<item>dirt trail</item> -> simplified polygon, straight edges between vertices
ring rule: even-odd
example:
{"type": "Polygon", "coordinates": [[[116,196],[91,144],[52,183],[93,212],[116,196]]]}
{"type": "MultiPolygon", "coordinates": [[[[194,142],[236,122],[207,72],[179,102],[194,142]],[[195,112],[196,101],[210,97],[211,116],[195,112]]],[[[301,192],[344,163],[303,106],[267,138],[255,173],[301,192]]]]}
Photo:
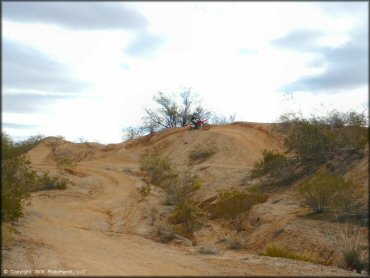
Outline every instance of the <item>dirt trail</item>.
{"type": "MultiPolygon", "coordinates": [[[[3,269],[12,270],[33,269],[73,270],[75,275],[84,270],[86,275],[278,275],[345,275],[354,274],[337,268],[325,267],[305,262],[259,256],[243,251],[237,253],[230,251],[211,256],[198,253],[196,247],[175,246],[157,243],[145,238],[145,229],[139,237],[137,232],[144,217],[137,189],[141,185],[140,180],[121,171],[108,170],[114,166],[120,169],[127,167],[138,167],[138,162],[124,156],[117,157],[117,150],[96,160],[83,161],[78,164],[77,171],[84,174],[73,185],[62,191],[53,190],[33,193],[29,203],[26,207],[24,217],[20,219],[16,227],[17,231],[13,248],[3,252],[3,269]]],[[[40,147],[33,154],[33,160],[38,168],[49,169],[50,165],[46,161],[48,148],[40,147]]],[[[256,136],[243,129],[232,127],[231,137],[241,137],[239,143],[244,145],[248,136],[256,136]]],[[[189,140],[194,136],[200,141],[211,134],[204,133],[200,135],[187,133],[184,140],[189,140]]],[[[228,139],[221,136],[227,132],[227,128],[214,129],[223,141],[228,139]]],[[[219,167],[233,167],[219,159],[213,165],[219,167]]],[[[234,169],[240,168],[241,163],[235,163],[234,169]]],[[[171,135],[178,136],[178,132],[171,135]]]]}

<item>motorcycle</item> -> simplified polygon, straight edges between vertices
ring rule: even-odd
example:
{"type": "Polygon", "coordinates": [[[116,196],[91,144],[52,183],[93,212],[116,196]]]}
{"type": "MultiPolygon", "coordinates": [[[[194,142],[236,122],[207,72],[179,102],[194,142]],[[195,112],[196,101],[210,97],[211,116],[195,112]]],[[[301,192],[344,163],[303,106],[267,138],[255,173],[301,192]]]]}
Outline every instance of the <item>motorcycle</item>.
{"type": "Polygon", "coordinates": [[[191,122],[186,125],[189,126],[189,131],[196,129],[200,129],[201,128],[205,130],[211,129],[210,128],[210,124],[207,123],[207,120],[199,120],[197,123],[197,127],[192,123],[191,122]]]}

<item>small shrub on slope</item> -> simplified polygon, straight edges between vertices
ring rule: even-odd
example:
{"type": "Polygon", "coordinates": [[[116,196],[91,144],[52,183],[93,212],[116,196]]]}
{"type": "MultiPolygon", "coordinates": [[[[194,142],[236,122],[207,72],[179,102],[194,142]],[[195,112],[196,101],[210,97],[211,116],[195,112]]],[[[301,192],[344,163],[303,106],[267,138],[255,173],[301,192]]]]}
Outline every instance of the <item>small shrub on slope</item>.
{"type": "Polygon", "coordinates": [[[352,200],[350,196],[353,185],[351,181],[345,181],[343,177],[339,175],[333,175],[325,172],[321,172],[307,179],[299,186],[298,190],[301,195],[303,199],[303,205],[310,207],[314,213],[322,213],[330,208],[337,209],[346,210],[350,209],[352,200]]]}
{"type": "Polygon", "coordinates": [[[189,168],[185,169],[181,169],[179,173],[177,174],[176,178],[168,179],[163,185],[164,190],[166,193],[166,200],[167,204],[171,205],[175,205],[180,202],[182,202],[190,198],[192,194],[200,188],[203,182],[198,178],[198,176],[193,174],[189,168]]]}
{"type": "Polygon", "coordinates": [[[212,208],[211,213],[213,217],[220,217],[231,220],[234,229],[238,232],[242,230],[242,221],[243,213],[248,212],[251,207],[255,204],[264,202],[267,200],[267,196],[263,195],[254,195],[239,191],[235,190],[227,190],[219,193],[217,203],[212,208]]]}
{"type": "Polygon", "coordinates": [[[267,184],[278,183],[286,183],[291,181],[294,177],[294,172],[292,160],[290,160],[282,154],[275,151],[269,150],[262,150],[262,159],[258,160],[255,164],[251,174],[252,177],[256,177],[265,176],[267,184]]]}
{"type": "Polygon", "coordinates": [[[176,170],[171,161],[168,157],[163,157],[156,153],[148,152],[142,156],[140,161],[141,167],[140,165],[140,170],[148,174],[148,178],[147,183],[160,187],[162,187],[163,183],[168,180],[176,178],[177,174],[176,170]]]}
{"type": "Polygon", "coordinates": [[[193,163],[197,162],[198,163],[205,161],[208,158],[214,154],[218,151],[218,149],[214,142],[213,142],[206,146],[201,145],[197,145],[193,150],[191,150],[188,156],[191,162],[193,163]]]}
{"type": "Polygon", "coordinates": [[[310,256],[297,254],[290,251],[286,249],[273,245],[269,245],[264,252],[259,253],[263,256],[278,257],[285,258],[289,259],[305,261],[320,264],[326,264],[326,263],[319,259],[310,256]]]}
{"type": "Polygon", "coordinates": [[[185,237],[192,238],[193,232],[201,226],[203,213],[201,209],[194,203],[190,201],[186,200],[181,202],[176,205],[172,215],[169,221],[174,224],[178,224],[177,225],[174,230],[181,235],[185,237]]]}
{"type": "Polygon", "coordinates": [[[344,268],[350,270],[356,270],[356,272],[360,273],[364,270],[368,272],[368,258],[364,256],[361,250],[360,238],[361,234],[361,228],[355,224],[355,218],[352,222],[349,216],[348,216],[344,224],[340,224],[337,219],[337,223],[333,226],[325,225],[325,234],[328,241],[334,250],[338,250],[342,256],[339,259],[339,265],[344,268]]]}

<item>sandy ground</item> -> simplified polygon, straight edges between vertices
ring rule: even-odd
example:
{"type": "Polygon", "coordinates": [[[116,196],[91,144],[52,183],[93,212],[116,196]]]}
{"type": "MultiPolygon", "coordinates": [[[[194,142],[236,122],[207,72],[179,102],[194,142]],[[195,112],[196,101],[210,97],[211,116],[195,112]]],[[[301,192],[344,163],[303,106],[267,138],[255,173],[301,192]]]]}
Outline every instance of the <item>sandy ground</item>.
{"type": "MultiPolygon", "coordinates": [[[[228,127],[213,127],[207,132],[202,131],[186,132],[178,129],[155,135],[150,140],[127,144],[119,144],[106,147],[100,145],[86,147],[80,144],[60,143],[59,150],[64,146],[70,155],[79,154],[80,160],[76,169],[77,173],[68,189],[63,191],[53,190],[33,193],[25,209],[25,214],[16,225],[17,232],[12,248],[2,251],[2,271],[21,270],[43,270],[49,275],[48,270],[72,271],[73,275],[85,274],[90,275],[225,275],[340,275],[345,276],[357,274],[337,268],[318,265],[300,261],[260,256],[245,250],[237,252],[225,251],[215,255],[205,255],[198,252],[197,247],[158,243],[149,239],[145,225],[145,207],[137,191],[142,183],[138,177],[126,173],[121,169],[139,169],[138,158],[145,149],[159,143],[166,145],[165,153],[177,161],[185,161],[187,152],[196,145],[214,140],[221,151],[201,166],[209,168],[207,173],[202,175],[208,180],[208,192],[211,185],[221,178],[225,178],[223,184],[227,181],[227,172],[222,173],[222,169],[237,171],[253,166],[253,161],[259,158],[260,150],[267,147],[280,148],[275,139],[264,129],[260,130],[253,127],[235,125],[228,127]]],[[[52,146],[42,143],[29,154],[35,169],[53,169],[52,146]]],[[[271,222],[277,227],[287,223],[297,209],[295,205],[282,202],[281,207],[287,209],[284,213],[291,211],[292,215],[283,220],[274,209],[276,216],[270,214],[271,222]]],[[[252,239],[257,244],[265,236],[262,230],[259,238],[252,239]]],[[[267,205],[259,210],[269,210],[267,205]]]]}

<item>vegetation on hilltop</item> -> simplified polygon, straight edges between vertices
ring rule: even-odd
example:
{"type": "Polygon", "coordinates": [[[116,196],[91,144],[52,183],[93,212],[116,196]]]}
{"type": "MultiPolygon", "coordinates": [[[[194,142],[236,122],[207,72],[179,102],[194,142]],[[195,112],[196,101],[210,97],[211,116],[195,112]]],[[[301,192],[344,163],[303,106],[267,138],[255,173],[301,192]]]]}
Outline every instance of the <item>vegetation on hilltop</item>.
{"type": "MultiPolygon", "coordinates": [[[[322,116],[313,115],[307,119],[300,115],[291,113],[280,117],[279,131],[283,131],[286,150],[285,154],[270,150],[263,150],[261,159],[255,163],[251,178],[263,177],[261,186],[288,185],[299,178],[303,179],[297,185],[297,191],[301,199],[301,205],[309,207],[315,215],[329,211],[335,212],[338,222],[340,218],[352,216],[354,220],[353,223],[337,224],[336,228],[325,232],[334,250],[339,249],[341,256],[339,260],[341,266],[349,270],[355,270],[359,273],[363,270],[368,270],[367,261],[361,252],[358,242],[359,236],[359,227],[356,222],[356,215],[361,214],[360,209],[355,203],[353,197],[354,185],[352,180],[345,176],[355,160],[363,158],[368,140],[368,123],[365,113],[349,112],[340,112],[333,110],[322,116]]],[[[277,256],[310,261],[310,258],[291,253],[287,250],[280,249],[274,246],[269,246],[263,254],[270,256],[277,256]]]]}
{"type": "Polygon", "coordinates": [[[61,175],[53,176],[45,172],[40,174],[31,168],[30,161],[27,160],[25,156],[26,152],[33,148],[44,137],[40,136],[33,136],[25,140],[18,143],[15,143],[9,135],[2,131],[2,159],[1,163],[2,205],[2,222],[11,222],[16,220],[23,215],[23,202],[30,192],[46,189],[65,189],[68,181],[66,178],[61,175]]]}
{"type": "Polygon", "coordinates": [[[185,127],[190,121],[192,116],[195,112],[199,115],[201,119],[208,119],[211,124],[225,124],[235,122],[235,114],[228,117],[223,115],[219,115],[203,107],[198,97],[189,88],[176,95],[171,96],[167,95],[162,92],[158,92],[158,94],[153,96],[153,99],[157,107],[156,109],[152,109],[148,108],[144,109],[144,115],[142,118],[142,124],[139,126],[131,126],[123,129],[124,135],[123,140],[132,140],[145,134],[150,133],[163,129],[175,127],[185,127]]]}
{"type": "Polygon", "coordinates": [[[350,112],[340,112],[333,110],[326,115],[321,117],[313,115],[309,118],[305,118],[296,114],[286,114],[280,117],[281,122],[279,126],[280,130],[284,132],[285,137],[284,144],[287,150],[286,154],[282,154],[271,150],[262,150],[262,159],[256,162],[252,173],[252,177],[264,177],[266,182],[275,184],[279,183],[288,184],[302,175],[315,173],[320,167],[325,166],[330,170],[342,175],[354,159],[363,158],[366,145],[368,141],[368,131],[366,117],[364,113],[350,112]]]}

